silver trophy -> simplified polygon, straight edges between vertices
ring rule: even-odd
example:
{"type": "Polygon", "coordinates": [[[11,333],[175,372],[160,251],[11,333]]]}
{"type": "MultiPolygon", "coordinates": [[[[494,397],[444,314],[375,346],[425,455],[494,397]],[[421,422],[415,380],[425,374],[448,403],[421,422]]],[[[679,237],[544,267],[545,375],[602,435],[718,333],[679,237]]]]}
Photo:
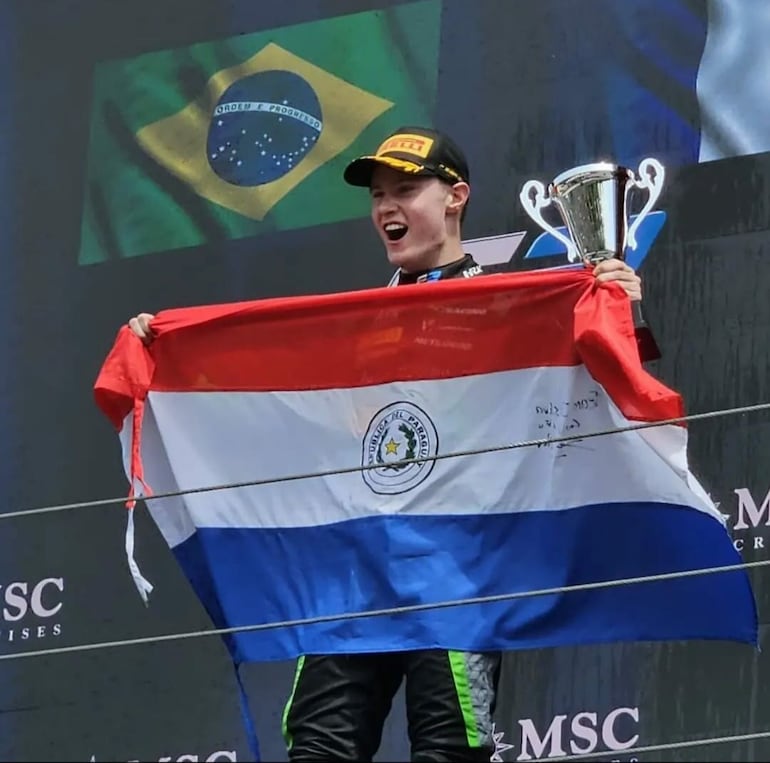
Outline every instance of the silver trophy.
{"type": "Polygon", "coordinates": [[[593,264],[612,258],[625,259],[626,247],[637,248],[636,231],[659,197],[665,174],[664,167],[654,158],[646,158],[639,163],[638,178],[627,168],[611,163],[601,162],[576,167],[560,174],[546,188],[540,181],[530,180],[525,183],[520,194],[521,203],[531,218],[566,246],[569,262],[583,261],[593,264]],[[627,216],[628,194],[634,188],[645,190],[650,194],[640,212],[629,226],[627,216]],[[545,220],[541,212],[553,202],[557,208],[570,235],[566,236],[545,220]]]}

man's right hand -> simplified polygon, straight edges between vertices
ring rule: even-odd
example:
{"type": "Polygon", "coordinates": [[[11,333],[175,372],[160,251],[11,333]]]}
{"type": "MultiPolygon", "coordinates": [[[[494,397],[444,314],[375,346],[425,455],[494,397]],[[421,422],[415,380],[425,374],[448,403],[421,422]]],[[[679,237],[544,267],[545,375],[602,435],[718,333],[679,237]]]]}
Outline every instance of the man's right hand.
{"type": "Polygon", "coordinates": [[[149,313],[141,313],[129,320],[128,325],[133,332],[148,346],[153,341],[154,337],[149,325],[155,316],[149,313]]]}

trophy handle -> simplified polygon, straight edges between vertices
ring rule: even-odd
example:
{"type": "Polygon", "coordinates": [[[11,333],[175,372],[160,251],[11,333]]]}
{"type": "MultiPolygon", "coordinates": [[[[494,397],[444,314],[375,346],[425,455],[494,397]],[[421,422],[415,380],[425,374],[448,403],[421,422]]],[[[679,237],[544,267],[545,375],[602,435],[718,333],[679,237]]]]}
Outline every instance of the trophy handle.
{"type": "Polygon", "coordinates": [[[627,246],[632,249],[637,248],[636,231],[643,220],[648,214],[657,200],[661,192],[665,175],[665,170],[662,164],[653,158],[646,158],[639,164],[639,178],[633,178],[632,186],[643,190],[647,190],[649,194],[647,201],[629,228],[627,235],[627,246]],[[654,170],[654,178],[649,175],[649,168],[654,170]]]}
{"type": "Polygon", "coordinates": [[[576,263],[580,258],[575,244],[570,238],[564,235],[543,218],[541,211],[551,204],[551,199],[547,197],[544,185],[538,180],[529,180],[522,187],[519,198],[527,214],[547,232],[551,234],[566,247],[568,260],[576,263]]]}

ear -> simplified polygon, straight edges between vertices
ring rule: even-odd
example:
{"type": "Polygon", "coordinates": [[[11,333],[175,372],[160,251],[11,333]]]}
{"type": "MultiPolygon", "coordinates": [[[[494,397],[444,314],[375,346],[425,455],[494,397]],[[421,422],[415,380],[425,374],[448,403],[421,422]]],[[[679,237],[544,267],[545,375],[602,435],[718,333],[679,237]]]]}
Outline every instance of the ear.
{"type": "Polygon", "coordinates": [[[468,183],[464,182],[458,182],[448,188],[450,192],[446,210],[450,214],[459,215],[467,202],[470,194],[470,187],[468,183]]]}

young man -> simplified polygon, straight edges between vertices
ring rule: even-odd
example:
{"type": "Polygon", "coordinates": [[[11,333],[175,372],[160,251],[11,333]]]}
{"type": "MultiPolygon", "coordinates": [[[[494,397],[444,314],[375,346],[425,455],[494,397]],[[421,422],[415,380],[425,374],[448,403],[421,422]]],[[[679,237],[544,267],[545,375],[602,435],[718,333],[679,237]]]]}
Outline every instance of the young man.
{"type": "MultiPolygon", "coordinates": [[[[379,747],[382,731],[393,698],[404,678],[408,727],[413,761],[488,761],[493,753],[492,723],[501,655],[497,653],[468,653],[438,650],[375,654],[306,656],[298,661],[293,691],[285,709],[283,727],[291,761],[330,759],[342,761],[371,760],[379,747]]],[[[382,143],[374,155],[357,158],[346,169],[343,176],[348,183],[370,189],[372,222],[381,239],[390,263],[398,268],[393,286],[480,275],[482,270],[462,248],[461,224],[470,193],[468,164],[461,150],[446,134],[418,127],[402,127],[382,143]]],[[[633,300],[641,300],[641,281],[632,269],[617,259],[603,263],[594,270],[598,281],[618,281],[633,300]]]]}
{"type": "MultiPolygon", "coordinates": [[[[493,753],[492,722],[500,663],[500,653],[470,653],[441,650],[425,650],[369,654],[303,656],[298,661],[293,688],[283,715],[283,729],[290,761],[313,760],[370,761],[379,748],[383,727],[395,695],[404,678],[409,735],[413,761],[488,761],[493,753]]],[[[412,284],[449,278],[474,277],[482,273],[481,267],[462,249],[461,224],[470,194],[469,171],[463,152],[447,135],[422,127],[403,127],[387,138],[373,155],[360,157],[349,164],[343,175],[348,183],[370,189],[372,221],[391,264],[398,269],[392,285],[412,284]]],[[[641,301],[641,281],[631,268],[619,260],[608,260],[595,267],[594,274],[599,282],[617,281],[634,301],[641,301]]],[[[131,319],[129,326],[145,341],[151,341],[150,314],[145,313],[131,319]]]]}

